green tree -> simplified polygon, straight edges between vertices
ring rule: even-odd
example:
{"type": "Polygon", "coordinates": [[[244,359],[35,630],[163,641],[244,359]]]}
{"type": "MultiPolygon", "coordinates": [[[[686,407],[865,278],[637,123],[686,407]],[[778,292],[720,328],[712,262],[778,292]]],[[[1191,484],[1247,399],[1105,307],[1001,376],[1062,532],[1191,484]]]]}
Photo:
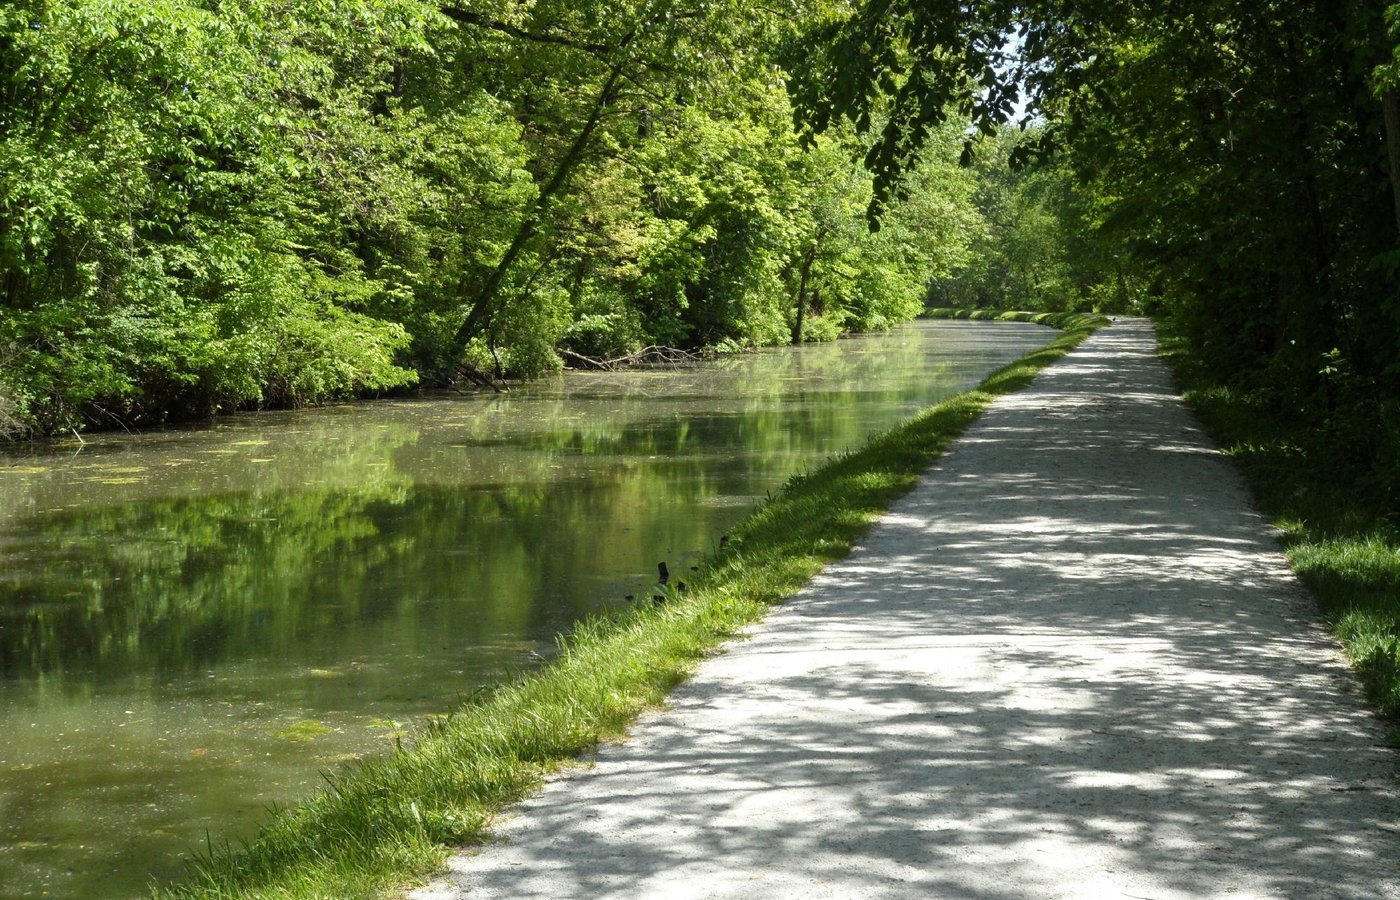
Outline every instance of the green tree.
{"type": "MultiPolygon", "coordinates": [[[[324,62],[308,49],[318,32],[288,13],[257,6],[206,6],[180,0],[144,0],[135,4],[29,1],[0,10],[0,70],[8,97],[0,113],[0,342],[15,359],[20,405],[50,428],[75,424],[85,405],[123,419],[257,402],[303,402],[345,391],[391,387],[413,379],[393,359],[407,339],[402,328],[356,309],[379,285],[327,249],[325,207],[307,200],[305,188],[314,168],[306,153],[322,137],[312,112],[334,87],[324,62]]],[[[386,4],[372,9],[397,25],[412,8],[386,4]]]]}
{"type": "Polygon", "coordinates": [[[918,286],[966,242],[933,211],[958,205],[959,180],[945,172],[911,191],[906,228],[893,213],[883,234],[869,235],[856,208],[872,199],[871,178],[852,158],[865,148],[850,128],[821,146],[801,144],[776,48],[809,22],[825,22],[839,4],[755,6],[732,0],[630,0],[622,5],[572,2],[353,0],[294,5],[220,0],[20,0],[0,15],[0,312],[0,421],[51,431],[90,424],[141,423],[232,408],[295,404],[405,387],[420,379],[528,377],[558,366],[556,346],[582,353],[625,353],[647,344],[740,347],[886,325],[913,314],[918,286]]]}
{"type": "Polygon", "coordinates": [[[930,130],[953,115],[988,135],[1013,117],[1015,99],[1047,123],[1042,140],[1018,148],[1017,163],[1054,148],[1062,153],[1097,239],[1129,261],[1100,269],[1107,280],[1123,274],[1130,293],[1183,320],[1192,339],[1218,371],[1276,407],[1315,408],[1324,421],[1363,423],[1335,440],[1379,467],[1400,455],[1392,398],[1400,394],[1400,308],[1395,251],[1398,233],[1385,116],[1385,94],[1394,84],[1394,46],[1379,5],[1361,2],[1195,0],[1167,5],[1129,1],[1009,3],[989,0],[954,5],[895,0],[854,4],[850,13],[811,32],[807,45],[811,61],[794,89],[809,128],[820,132],[845,119],[875,135],[868,161],[876,176],[875,212],[897,192],[898,178],[918,157],[930,130]]]}

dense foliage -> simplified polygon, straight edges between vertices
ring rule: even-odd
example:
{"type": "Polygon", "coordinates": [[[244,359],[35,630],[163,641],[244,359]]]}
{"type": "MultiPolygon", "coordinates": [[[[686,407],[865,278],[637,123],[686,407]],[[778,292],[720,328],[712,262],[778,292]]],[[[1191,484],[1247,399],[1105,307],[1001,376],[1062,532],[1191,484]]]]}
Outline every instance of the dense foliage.
{"type": "Polygon", "coordinates": [[[794,90],[810,131],[821,132],[848,122],[874,135],[867,161],[878,177],[875,209],[901,194],[899,175],[929,151],[923,137],[957,114],[991,135],[1019,116],[1044,124],[999,153],[1018,162],[1055,152],[1051,167],[1016,174],[994,165],[981,178],[979,209],[999,236],[975,244],[980,267],[935,284],[933,300],[948,305],[987,301],[1075,308],[1137,306],[1175,318],[1208,365],[1224,380],[1300,428],[1325,432],[1340,461],[1400,510],[1400,127],[1395,95],[1399,82],[1400,7],[1355,0],[1128,0],[935,3],[924,0],[861,2],[807,37],[810,60],[794,90]]]}
{"type": "Polygon", "coordinates": [[[982,143],[971,168],[976,183],[969,213],[968,250],[961,264],[945,274],[932,274],[928,300],[931,307],[1023,310],[1120,312],[1139,309],[1145,298],[1145,283],[1138,266],[1112,243],[1096,235],[1090,194],[1077,188],[1069,161],[1062,156],[1028,166],[1013,165],[1011,159],[1018,150],[1040,140],[1044,132],[1039,125],[1023,131],[1014,127],[1001,127],[995,140],[982,143]]]}
{"type": "Polygon", "coordinates": [[[1331,436],[1394,497],[1400,496],[1399,172],[1400,6],[1313,0],[1129,0],[937,3],[921,0],[756,5],[733,0],[454,0],[330,0],[309,4],[212,0],[18,0],[0,14],[0,433],[157,421],[240,406],[285,405],[463,377],[532,376],[559,366],[559,356],[618,357],[648,345],[740,347],[881,327],[915,313],[927,288],[935,305],[1160,311],[1172,315],[1227,381],[1331,436]]]}
{"type": "Polygon", "coordinates": [[[0,434],[157,421],[242,406],[288,405],[457,377],[530,376],[558,366],[559,346],[584,355],[619,355],[649,344],[743,346],[877,328],[916,313],[927,273],[947,270],[964,247],[957,219],[941,213],[964,206],[970,181],[941,153],[917,171],[909,202],[892,211],[888,230],[872,235],[861,223],[872,192],[852,129],[836,129],[812,146],[800,146],[775,48],[819,12],[794,3],[758,9],[737,0],[478,1],[440,6],[420,0],[340,0],[295,4],[258,0],[19,0],[0,8],[0,434]]]}

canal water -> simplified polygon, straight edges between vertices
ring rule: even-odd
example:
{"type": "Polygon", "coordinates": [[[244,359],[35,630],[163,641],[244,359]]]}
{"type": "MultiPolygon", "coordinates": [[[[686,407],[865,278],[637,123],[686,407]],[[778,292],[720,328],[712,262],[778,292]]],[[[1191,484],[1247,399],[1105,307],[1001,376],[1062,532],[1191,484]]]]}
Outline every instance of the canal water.
{"type": "Polygon", "coordinates": [[[115,897],[141,895],[152,878],[173,878],[192,847],[250,837],[272,804],[289,804],[318,788],[321,772],[388,748],[420,717],[449,710],[483,684],[548,657],[557,634],[583,615],[648,590],[660,560],[680,574],[714,547],[722,533],[789,476],[975,383],[992,370],[1051,339],[1050,330],[1031,325],[917,322],[881,336],[747,354],[677,371],[570,374],[501,396],[454,396],[236,416],[202,428],[109,436],[0,454],[0,897],[115,897]]]}

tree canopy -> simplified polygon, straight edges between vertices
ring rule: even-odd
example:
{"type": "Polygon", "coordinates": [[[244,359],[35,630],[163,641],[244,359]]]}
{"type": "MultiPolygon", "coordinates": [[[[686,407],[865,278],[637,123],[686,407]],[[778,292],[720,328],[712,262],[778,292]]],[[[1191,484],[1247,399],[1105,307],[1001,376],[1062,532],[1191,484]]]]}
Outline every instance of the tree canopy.
{"type": "Polygon", "coordinates": [[[1318,420],[1338,426],[1337,441],[1400,481],[1400,251],[1400,119],[1396,105],[1400,6],[1353,0],[1093,0],[978,0],[955,4],[915,0],[864,0],[804,36],[801,54],[812,61],[798,74],[793,93],[809,136],[845,123],[872,137],[867,162],[875,177],[874,214],[903,193],[902,173],[929,151],[924,135],[957,116],[979,134],[994,135],[1009,125],[1032,126],[1007,152],[1005,136],[981,151],[1019,163],[1054,154],[1051,173],[1003,174],[1002,201],[982,191],[983,212],[1016,213],[1015,227],[976,249],[982,275],[973,270],[935,284],[935,296],[966,297],[992,284],[1001,295],[1054,297],[1071,280],[1089,278],[1071,290],[1107,306],[1136,303],[1179,319],[1213,366],[1268,406],[1314,410],[1318,420]],[[1034,273],[1058,252],[1060,272],[1047,282],[1034,273]],[[1017,277],[988,275],[1000,255],[1017,277]],[[1058,237],[1036,250],[1047,226],[1058,237]]]}
{"type": "Polygon", "coordinates": [[[556,349],[611,356],[649,345],[739,347],[881,327],[917,313],[927,275],[947,269],[967,242],[929,209],[958,206],[971,181],[942,154],[931,154],[916,176],[922,195],[891,211],[889,233],[872,236],[861,224],[873,180],[859,165],[860,137],[842,126],[803,147],[795,126],[779,50],[823,12],[792,3],[765,6],[710,0],[627,0],[623,2],[343,0],[291,5],[260,0],[19,0],[0,11],[0,426],[33,432],[148,423],[239,407],[296,404],[470,376],[480,380],[532,376],[559,366],[556,349]]]}

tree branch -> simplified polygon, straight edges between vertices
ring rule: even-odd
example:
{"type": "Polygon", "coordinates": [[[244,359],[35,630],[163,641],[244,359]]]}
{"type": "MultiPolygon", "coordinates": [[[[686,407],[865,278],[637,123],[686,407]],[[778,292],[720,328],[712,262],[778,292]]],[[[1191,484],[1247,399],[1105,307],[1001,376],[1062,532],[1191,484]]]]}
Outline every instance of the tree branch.
{"type": "Polygon", "coordinates": [[[496,31],[525,41],[563,46],[582,50],[595,54],[608,54],[616,49],[610,45],[578,40],[569,36],[550,33],[532,32],[478,13],[451,7],[441,7],[441,12],[449,18],[459,23],[496,31]]]}

